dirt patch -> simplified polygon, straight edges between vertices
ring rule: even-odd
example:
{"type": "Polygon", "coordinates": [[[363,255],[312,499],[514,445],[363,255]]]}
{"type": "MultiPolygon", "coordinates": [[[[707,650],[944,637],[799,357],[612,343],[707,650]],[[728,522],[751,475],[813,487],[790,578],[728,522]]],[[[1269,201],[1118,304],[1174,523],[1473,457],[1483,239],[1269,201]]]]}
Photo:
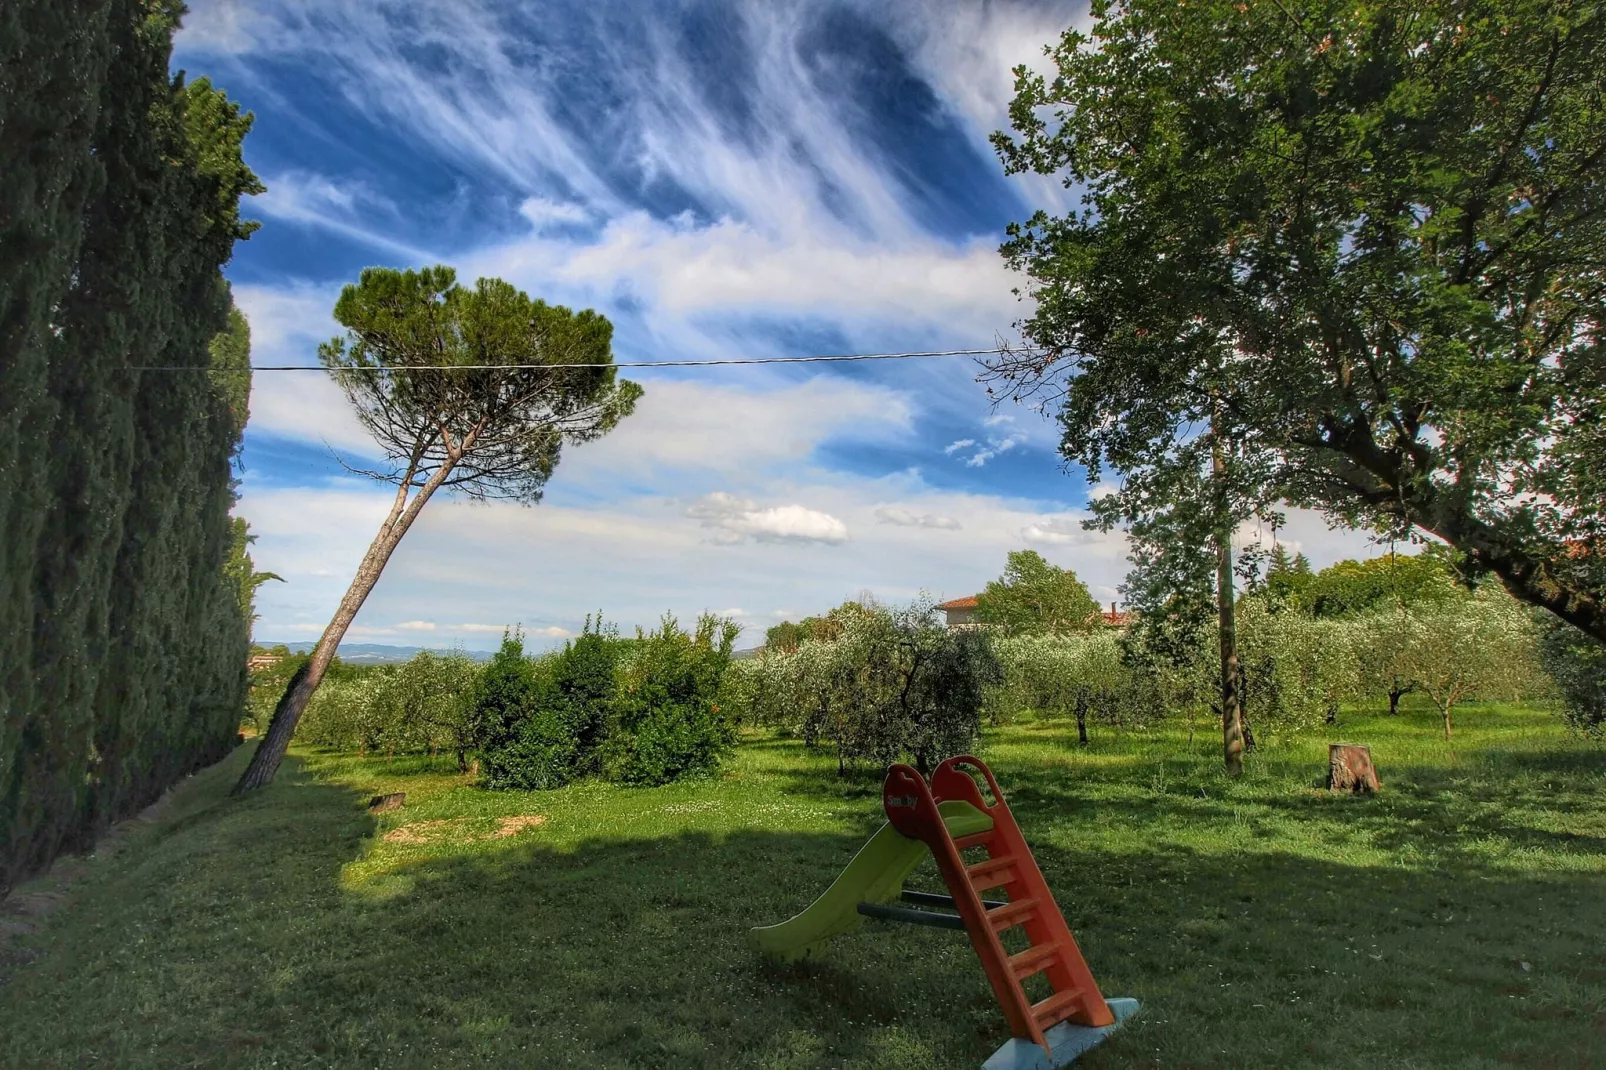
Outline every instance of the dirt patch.
{"type": "Polygon", "coordinates": [[[492,838],[507,838],[544,824],[546,819],[545,815],[521,815],[499,818],[493,831],[477,833],[465,832],[465,827],[473,818],[423,820],[401,825],[386,832],[381,837],[385,842],[409,845],[420,845],[452,840],[463,842],[492,838]]]}
{"type": "Polygon", "coordinates": [[[496,831],[491,836],[498,838],[514,836],[522,831],[540,826],[545,823],[546,819],[545,815],[523,815],[499,818],[496,831]]]}
{"type": "Polygon", "coordinates": [[[386,832],[382,837],[385,842],[408,844],[422,844],[436,842],[446,838],[459,821],[441,819],[419,821],[399,826],[386,832]]]}

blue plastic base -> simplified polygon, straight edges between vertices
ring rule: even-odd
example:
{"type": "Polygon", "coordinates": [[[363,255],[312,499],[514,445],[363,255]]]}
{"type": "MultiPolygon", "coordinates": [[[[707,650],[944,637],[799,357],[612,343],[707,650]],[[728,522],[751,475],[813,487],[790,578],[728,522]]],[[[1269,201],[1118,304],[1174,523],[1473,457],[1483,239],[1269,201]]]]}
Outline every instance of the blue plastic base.
{"type": "Polygon", "coordinates": [[[1099,1044],[1127,1018],[1138,1012],[1139,1000],[1132,998],[1113,998],[1106,1001],[1116,1020],[1111,1026],[1091,1027],[1064,1022],[1047,1030],[1045,1036],[1052,1050],[1052,1057],[1041,1046],[1026,1039],[1011,1038],[984,1063],[983,1070],[1050,1070],[1070,1064],[1081,1054],[1099,1044]]]}

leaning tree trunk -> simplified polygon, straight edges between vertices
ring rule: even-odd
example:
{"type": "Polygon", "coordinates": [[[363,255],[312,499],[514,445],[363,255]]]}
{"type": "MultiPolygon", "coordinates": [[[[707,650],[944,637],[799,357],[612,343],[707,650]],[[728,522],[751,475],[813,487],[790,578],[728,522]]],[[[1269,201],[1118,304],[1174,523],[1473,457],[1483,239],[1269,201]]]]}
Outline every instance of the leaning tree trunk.
{"type": "Polygon", "coordinates": [[[271,783],[281,765],[302,713],[320,684],[342,638],[377,581],[388,560],[425,503],[453,468],[448,464],[435,471],[409,503],[406,496],[410,484],[405,481],[399,489],[393,508],[367,551],[330,624],[325,628],[307,663],[293,677],[279,701],[267,731],[232,794],[241,795],[271,783]]]}

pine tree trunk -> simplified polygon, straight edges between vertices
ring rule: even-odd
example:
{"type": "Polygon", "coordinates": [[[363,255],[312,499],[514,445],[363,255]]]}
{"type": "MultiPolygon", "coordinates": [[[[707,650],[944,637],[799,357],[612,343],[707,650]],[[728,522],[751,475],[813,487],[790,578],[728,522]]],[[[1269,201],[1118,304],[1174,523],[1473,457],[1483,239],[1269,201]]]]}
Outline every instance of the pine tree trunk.
{"type": "Polygon", "coordinates": [[[306,705],[320,684],[343,637],[380,576],[392,553],[428,499],[451,472],[452,464],[442,464],[408,503],[411,472],[399,488],[392,510],[365,555],[334,616],[320,638],[306,665],[293,677],[277,705],[270,725],[247,769],[230,794],[241,795],[271,783],[279,769],[306,705]]]}

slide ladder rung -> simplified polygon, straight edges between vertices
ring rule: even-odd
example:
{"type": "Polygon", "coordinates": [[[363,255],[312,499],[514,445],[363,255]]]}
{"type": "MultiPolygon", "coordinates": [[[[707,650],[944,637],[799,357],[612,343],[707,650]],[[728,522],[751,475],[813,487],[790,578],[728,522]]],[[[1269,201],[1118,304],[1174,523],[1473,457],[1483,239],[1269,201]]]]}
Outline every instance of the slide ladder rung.
{"type": "Polygon", "coordinates": [[[987,830],[982,832],[952,839],[956,849],[962,851],[973,847],[984,846],[992,842],[996,834],[996,830],[987,830]]]}
{"type": "Polygon", "coordinates": [[[1054,994],[1031,1006],[1031,1012],[1039,1027],[1044,1029],[1065,1019],[1070,1012],[1083,1006],[1085,1001],[1083,993],[1073,988],[1054,994]]]}
{"type": "Polygon", "coordinates": [[[966,872],[975,888],[980,891],[1000,886],[1007,883],[1014,878],[1014,872],[1017,860],[1013,855],[1003,855],[967,867],[966,872]]]}
{"type": "Polygon", "coordinates": [[[1008,962],[1015,979],[1021,981],[1042,971],[1057,957],[1058,947],[1051,942],[1034,946],[1024,951],[1009,957],[1008,962]]]}
{"type": "Polygon", "coordinates": [[[1028,897],[985,912],[987,918],[995,932],[1001,932],[1021,923],[1035,914],[1039,903],[1037,899],[1028,897]]]}

